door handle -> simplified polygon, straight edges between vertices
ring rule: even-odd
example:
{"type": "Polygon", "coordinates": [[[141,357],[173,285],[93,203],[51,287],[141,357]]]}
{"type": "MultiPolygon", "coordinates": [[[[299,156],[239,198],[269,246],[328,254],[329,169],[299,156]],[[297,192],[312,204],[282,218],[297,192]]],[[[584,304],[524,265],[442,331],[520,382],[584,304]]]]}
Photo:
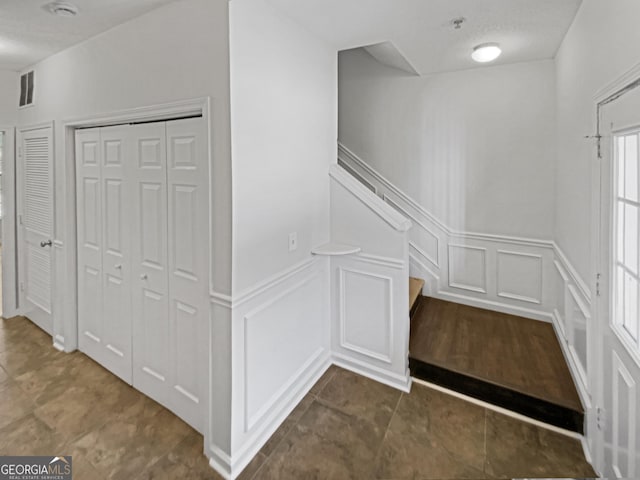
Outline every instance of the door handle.
{"type": "Polygon", "coordinates": [[[48,240],[40,242],[40,246],[43,248],[47,246],[51,246],[52,245],[52,241],[53,240],[49,239],[48,240]]]}
{"type": "Polygon", "coordinates": [[[116,264],[114,267],[115,269],[120,270],[122,269],[122,264],[116,264]]]}
{"type": "Polygon", "coordinates": [[[140,277],[141,280],[147,280],[148,276],[146,273],[145,274],[141,274],[140,277]]]}

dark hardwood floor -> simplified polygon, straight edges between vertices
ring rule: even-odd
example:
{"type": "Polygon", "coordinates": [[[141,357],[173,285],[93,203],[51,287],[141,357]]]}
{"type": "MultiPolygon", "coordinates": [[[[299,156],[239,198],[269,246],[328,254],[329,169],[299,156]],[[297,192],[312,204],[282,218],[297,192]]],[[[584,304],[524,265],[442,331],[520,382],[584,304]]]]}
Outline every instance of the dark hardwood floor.
{"type": "Polygon", "coordinates": [[[453,303],[424,296],[411,321],[410,356],[414,375],[454,389],[457,385],[471,390],[461,392],[487,400],[486,395],[497,394],[509,409],[515,401],[517,407],[521,406],[520,413],[536,415],[536,410],[548,411],[549,407],[558,408],[554,415],[577,414],[566,426],[562,421],[548,421],[572,429],[581,430],[583,408],[551,324],[453,303]],[[539,405],[523,405],[538,400],[539,405]]]}

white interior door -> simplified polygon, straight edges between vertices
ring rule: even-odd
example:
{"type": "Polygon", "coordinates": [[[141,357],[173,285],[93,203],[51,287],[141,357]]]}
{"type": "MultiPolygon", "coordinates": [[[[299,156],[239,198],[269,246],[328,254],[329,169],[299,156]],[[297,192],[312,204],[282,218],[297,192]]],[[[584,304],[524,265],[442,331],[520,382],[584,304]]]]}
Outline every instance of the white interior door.
{"type": "Polygon", "coordinates": [[[53,127],[20,131],[18,156],[20,191],[20,247],[22,251],[21,282],[20,289],[24,314],[46,332],[52,335],[52,268],[54,215],[53,200],[53,127]]]}
{"type": "Polygon", "coordinates": [[[80,349],[127,382],[132,383],[132,344],[130,232],[131,224],[129,189],[128,183],[131,145],[127,126],[117,126],[98,129],[80,130],[76,133],[77,189],[78,219],[79,337],[80,349]]]}
{"type": "Polygon", "coordinates": [[[603,156],[600,173],[601,195],[601,234],[596,247],[600,255],[600,296],[596,296],[598,317],[598,338],[601,343],[601,368],[596,386],[597,405],[601,407],[597,466],[603,475],[610,478],[635,478],[640,472],[640,396],[637,389],[640,379],[640,284],[639,280],[640,266],[640,87],[603,106],[601,114],[603,156]]]}
{"type": "Polygon", "coordinates": [[[206,363],[208,274],[208,217],[206,143],[201,119],[187,119],[158,124],[139,125],[132,128],[135,141],[136,195],[134,212],[138,217],[133,221],[134,293],[134,386],[169,408],[199,431],[203,430],[206,363]]]}
{"type": "Polygon", "coordinates": [[[166,122],[168,173],[168,214],[169,332],[170,383],[169,398],[172,410],[199,431],[203,432],[205,411],[204,404],[207,366],[208,278],[208,196],[207,191],[208,177],[206,145],[202,119],[195,118],[166,122]]]}
{"type": "Polygon", "coordinates": [[[167,172],[165,123],[151,123],[132,126],[133,152],[132,164],[135,170],[134,177],[135,192],[132,207],[135,217],[132,226],[133,310],[135,319],[133,328],[134,360],[133,385],[163,405],[167,405],[169,401],[170,368],[169,345],[169,326],[168,313],[169,309],[167,231],[167,172]]]}

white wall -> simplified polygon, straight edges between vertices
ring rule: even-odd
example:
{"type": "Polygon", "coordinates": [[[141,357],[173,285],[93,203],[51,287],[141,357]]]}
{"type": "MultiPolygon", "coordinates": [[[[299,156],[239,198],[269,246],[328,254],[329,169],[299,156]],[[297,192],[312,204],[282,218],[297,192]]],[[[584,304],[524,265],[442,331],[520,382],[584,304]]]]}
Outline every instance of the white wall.
{"type": "MultiPolygon", "coordinates": [[[[231,181],[229,105],[228,26],[228,2],[224,0],[183,0],[159,8],[48,58],[34,66],[36,87],[33,106],[19,111],[18,124],[23,126],[55,120],[55,218],[55,240],[62,242],[63,248],[56,251],[56,270],[59,274],[70,266],[68,252],[74,236],[68,216],[74,215],[73,202],[66,181],[64,122],[127,109],[207,96],[212,97],[212,135],[213,167],[211,172],[213,204],[212,213],[213,229],[212,248],[213,266],[212,290],[230,295],[231,283],[231,181]]],[[[53,311],[56,317],[70,318],[75,305],[72,295],[58,287],[53,311]]],[[[70,327],[67,332],[53,331],[69,339],[75,334],[70,327]]],[[[56,277],[56,285],[67,285],[64,275],[56,277]]],[[[57,323],[54,318],[54,331],[57,323]]]]}
{"type": "Polygon", "coordinates": [[[233,152],[234,226],[234,295],[262,280],[308,257],[311,248],[328,240],[329,185],[327,178],[329,164],[336,162],[337,110],[336,75],[337,52],[262,1],[234,0],[231,4],[232,147],[233,152]],[[298,232],[298,250],[291,253],[287,250],[289,232],[298,232]]]}
{"type": "Polygon", "coordinates": [[[17,72],[2,70],[0,70],[0,126],[14,126],[16,121],[18,100],[19,96],[19,76],[17,72]]]}
{"type": "Polygon", "coordinates": [[[229,374],[223,378],[231,390],[223,395],[212,392],[212,412],[229,435],[212,432],[214,444],[209,446],[213,466],[230,477],[236,477],[330,364],[328,260],[311,257],[311,248],[329,240],[329,165],[336,162],[337,112],[337,51],[281,14],[263,0],[233,0],[230,4],[231,107],[233,182],[233,279],[232,318],[226,332],[231,355],[216,360],[229,374]],[[288,250],[289,232],[297,232],[298,248],[293,253],[288,250]],[[223,418],[228,405],[232,405],[231,415],[223,418]]]}
{"type": "Polygon", "coordinates": [[[640,42],[640,30],[637,26],[637,19],[640,15],[640,3],[634,0],[622,0],[614,2],[604,2],[596,0],[584,0],[573,24],[556,56],[557,72],[557,187],[556,240],[583,279],[590,279],[591,231],[591,160],[593,156],[594,142],[583,137],[595,133],[595,107],[594,96],[600,89],[619,77],[640,61],[640,52],[636,47],[640,42]]]}
{"type": "Polygon", "coordinates": [[[362,50],[352,50],[339,53],[339,139],[346,146],[449,227],[458,230],[541,239],[552,239],[554,202],[554,143],[555,121],[554,66],[552,60],[484,68],[425,77],[416,77],[380,64],[362,50]]]}

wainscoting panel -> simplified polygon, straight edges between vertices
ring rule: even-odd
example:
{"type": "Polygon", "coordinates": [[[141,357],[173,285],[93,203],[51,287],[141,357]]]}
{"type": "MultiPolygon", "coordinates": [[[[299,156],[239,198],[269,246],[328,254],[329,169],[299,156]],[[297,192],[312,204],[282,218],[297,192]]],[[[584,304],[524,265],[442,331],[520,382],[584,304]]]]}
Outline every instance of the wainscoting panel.
{"type": "Polygon", "coordinates": [[[554,284],[553,313],[554,323],[558,329],[561,340],[566,341],[566,331],[564,322],[566,317],[565,308],[566,299],[568,294],[569,276],[558,260],[554,260],[554,284]]]}
{"type": "Polygon", "coordinates": [[[590,298],[585,295],[587,291],[584,283],[569,263],[561,250],[554,243],[553,278],[552,282],[553,290],[552,316],[554,328],[565,358],[568,364],[587,416],[591,415],[592,400],[588,388],[588,354],[589,342],[587,325],[590,319],[591,303],[590,298]]]}
{"type": "Polygon", "coordinates": [[[232,365],[233,373],[232,396],[234,404],[231,433],[231,454],[229,459],[231,472],[239,472],[259,450],[329,366],[331,359],[329,326],[326,320],[329,316],[328,258],[311,258],[274,276],[237,296],[232,300],[232,365]]]}
{"type": "Polygon", "coordinates": [[[453,244],[449,243],[448,248],[449,287],[473,292],[487,294],[487,263],[486,258],[487,252],[486,248],[465,245],[453,244]]]}
{"type": "Polygon", "coordinates": [[[498,259],[497,264],[497,280],[498,296],[506,298],[539,305],[542,303],[543,283],[542,270],[543,260],[542,255],[525,253],[513,251],[499,250],[497,252],[498,259]]]}
{"type": "Polygon", "coordinates": [[[316,360],[323,350],[317,339],[323,336],[323,319],[319,316],[323,310],[322,298],[315,293],[322,290],[322,279],[317,272],[312,272],[286,290],[258,305],[244,316],[244,329],[245,432],[253,428],[273,406],[282,394],[283,387],[289,387],[301,374],[300,367],[316,360]],[[304,298],[308,303],[298,302],[296,298],[304,298]]]}
{"type": "Polygon", "coordinates": [[[588,331],[587,324],[590,319],[590,314],[589,307],[581,300],[577,289],[570,284],[568,288],[569,294],[567,301],[567,317],[566,321],[567,329],[567,342],[569,346],[569,350],[581,381],[588,391],[587,360],[588,354],[587,350],[588,346],[588,331]]]}
{"type": "Polygon", "coordinates": [[[636,454],[638,428],[637,423],[637,385],[633,377],[617,354],[613,352],[612,364],[613,368],[612,377],[613,381],[611,393],[613,397],[613,419],[611,433],[612,467],[617,478],[636,478],[636,454]]]}
{"type": "Polygon", "coordinates": [[[392,363],[393,327],[393,311],[392,307],[393,281],[391,277],[345,267],[339,267],[339,309],[340,347],[362,355],[388,363],[392,363]]]}
{"type": "Polygon", "coordinates": [[[390,261],[382,262],[366,254],[331,257],[331,273],[333,277],[332,320],[332,350],[334,362],[340,366],[404,391],[408,391],[410,384],[408,368],[409,313],[408,302],[408,265],[406,261],[399,264],[390,261]]]}

